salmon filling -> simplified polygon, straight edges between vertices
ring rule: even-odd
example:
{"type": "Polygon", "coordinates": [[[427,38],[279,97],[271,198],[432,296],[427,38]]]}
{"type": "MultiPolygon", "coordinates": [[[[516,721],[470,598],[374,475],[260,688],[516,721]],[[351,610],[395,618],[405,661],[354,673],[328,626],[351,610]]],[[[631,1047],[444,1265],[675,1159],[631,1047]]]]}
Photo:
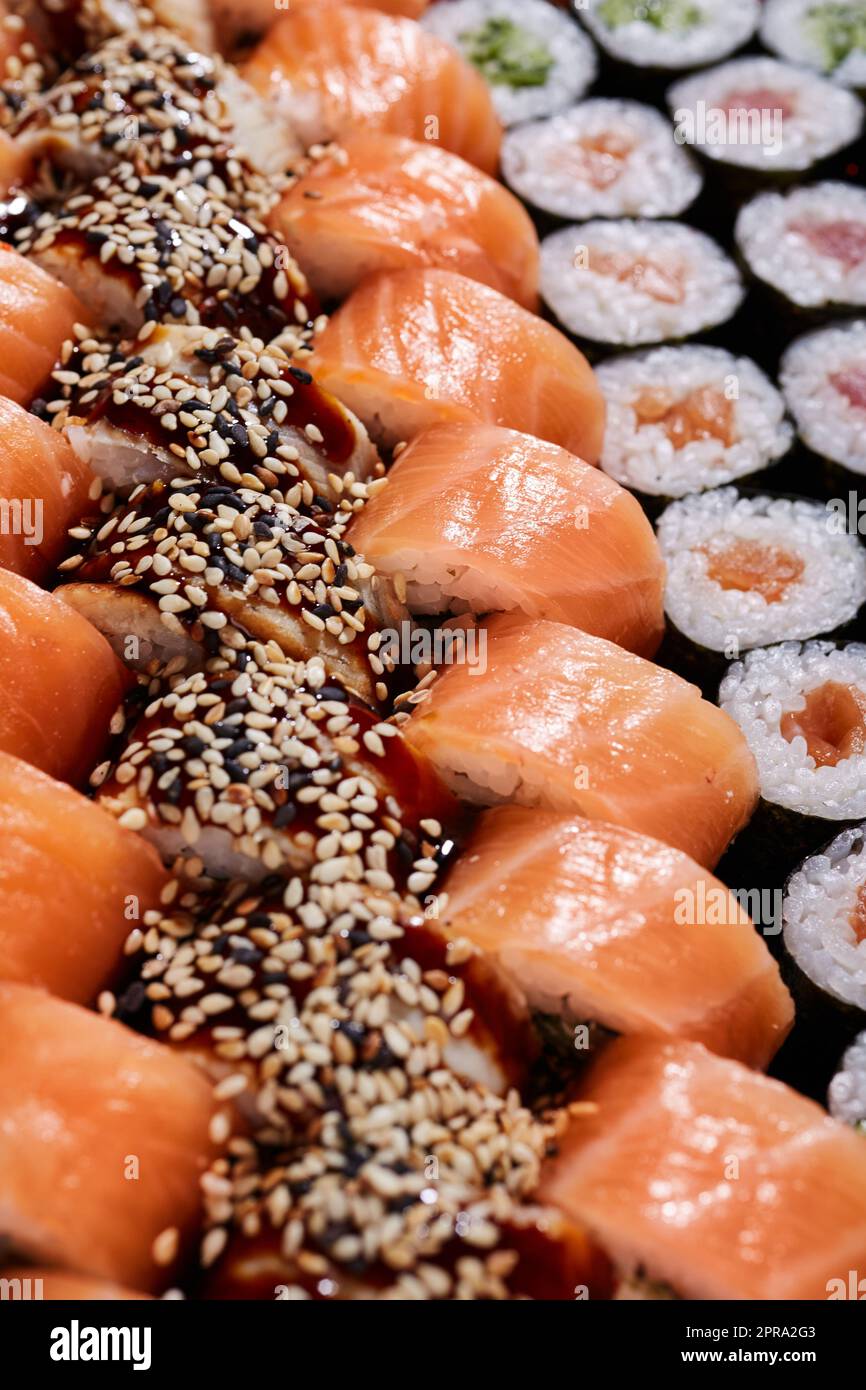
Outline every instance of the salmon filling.
{"type": "Polygon", "coordinates": [[[640,425],[653,423],[661,425],[674,448],[678,450],[693,442],[715,438],[729,448],[736,442],[737,436],[734,426],[734,403],[729,400],[716,387],[700,387],[677,402],[669,392],[650,389],[642,391],[632,405],[640,425]]]}
{"type": "Polygon", "coordinates": [[[789,230],[807,241],[818,254],[838,260],[850,271],[860,265],[866,257],[866,225],[852,220],[839,219],[831,222],[811,222],[803,221],[790,224],[789,230]]]}
{"type": "Polygon", "coordinates": [[[789,743],[799,736],[805,738],[808,753],[818,766],[834,766],[848,758],[866,751],[866,695],[856,687],[838,682],[829,681],[806,694],[806,705],[802,711],[784,713],[780,722],[780,732],[789,743]]]}
{"type": "Polygon", "coordinates": [[[859,889],[855,905],[849,917],[849,924],[853,932],[858,946],[866,939],[866,884],[859,889]]]}
{"type": "Polygon", "coordinates": [[[829,379],[834,388],[846,399],[851,406],[859,409],[866,410],[866,368],[857,367],[831,374],[829,379]]]}
{"type": "Polygon", "coordinates": [[[734,90],[719,104],[721,109],[729,114],[735,111],[766,113],[780,112],[783,119],[792,118],[797,112],[797,104],[794,94],[776,91],[770,88],[734,90]]]}
{"type": "Polygon", "coordinates": [[[783,548],[752,540],[737,538],[723,548],[700,547],[698,552],[707,556],[707,576],[723,589],[758,593],[769,603],[779,602],[785,595],[789,586],[801,578],[806,566],[800,556],[783,548]]]}
{"type": "Polygon", "coordinates": [[[622,134],[611,131],[579,141],[575,146],[558,149],[550,157],[549,162],[552,168],[598,190],[609,187],[621,177],[625,163],[635,148],[634,143],[622,134]]]}
{"type": "Polygon", "coordinates": [[[621,283],[630,281],[635,289],[659,301],[669,303],[682,303],[685,297],[683,267],[667,267],[649,259],[635,258],[621,252],[593,252],[591,256],[591,268],[597,273],[617,280],[621,283]]]}

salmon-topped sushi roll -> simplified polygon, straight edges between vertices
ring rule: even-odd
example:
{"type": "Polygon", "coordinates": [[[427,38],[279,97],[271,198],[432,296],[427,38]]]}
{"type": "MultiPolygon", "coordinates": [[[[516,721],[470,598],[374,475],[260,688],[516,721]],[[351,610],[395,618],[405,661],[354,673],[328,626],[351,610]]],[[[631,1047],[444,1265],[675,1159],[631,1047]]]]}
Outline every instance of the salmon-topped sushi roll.
{"type": "Polygon", "coordinates": [[[182,1057],[108,1019],[24,985],[0,984],[0,1007],[4,1030],[0,1061],[0,1093],[3,1097],[3,1122],[0,1126],[0,1168],[4,1174],[0,1218],[10,1257],[57,1265],[148,1292],[165,1287],[178,1270],[178,1260],[195,1230],[199,1209],[199,1179],[213,1152],[209,1132],[213,1108],[210,1084],[182,1057]]]}
{"type": "Polygon", "coordinates": [[[714,1056],[698,1044],[632,1038],[612,1042],[581,1082],[576,1110],[542,1181],[539,1196],[585,1224],[628,1275],[639,1270],[666,1284],[674,1295],[693,1299],[822,1300],[848,1297],[849,1270],[863,1270],[866,1259],[866,1167],[861,1136],[828,1117],[823,1109],[787,1087],[727,1059],[714,1056]]]}
{"type": "Polygon", "coordinates": [[[62,435],[9,399],[0,397],[0,566],[39,583],[55,567],[67,548],[67,532],[85,509],[92,476],[86,465],[73,451],[62,435]]]}
{"type": "Polygon", "coordinates": [[[0,979],[41,987],[79,1004],[91,1003],[116,972],[128,934],[149,909],[157,907],[165,875],[153,848],[83,796],[7,753],[0,753],[0,833],[5,851],[0,861],[0,979]],[[62,881],[62,901],[58,901],[57,881],[62,881]]]}
{"type": "Polygon", "coordinates": [[[357,130],[397,134],[442,145],[487,172],[496,172],[502,131],[486,81],[454,48],[408,19],[359,8],[315,5],[279,18],[244,67],[244,77],[270,100],[306,146],[339,138],[357,130]]]}
{"type": "Polygon", "coordinates": [[[745,739],[732,719],[701,698],[699,690],[675,675],[604,640],[558,623],[500,615],[492,618],[460,660],[442,670],[404,727],[410,746],[429,759],[453,789],[480,805],[509,800],[577,813],[653,836],[711,868],[753,812],[758,794],[756,765],[745,739]]]}
{"type": "Polygon", "coordinates": [[[373,437],[388,447],[407,440],[431,424],[475,419],[532,434],[564,448],[593,464],[601,455],[605,404],[587,360],[569,340],[548,324],[489,287],[442,269],[412,269],[376,276],[362,284],[336,312],[317,341],[309,369],[365,422],[373,437]]]}
{"type": "Polygon", "coordinates": [[[523,205],[498,182],[439,146],[381,133],[361,132],[343,139],[341,146],[328,151],[292,186],[272,212],[268,221],[303,269],[316,293],[323,299],[343,299],[362,279],[376,271],[432,266],[452,270],[494,288],[529,309],[537,308],[539,251],[536,231],[523,205]]]}
{"type": "Polygon", "coordinates": [[[553,444],[492,425],[470,422],[434,426],[417,436],[395,462],[386,485],[357,516],[348,535],[380,574],[405,579],[407,607],[416,614],[483,613],[507,610],[569,623],[647,657],[653,655],[662,637],[664,568],[652,529],[637,501],[606,475],[553,444]]]}
{"type": "Polygon", "coordinates": [[[533,1007],[578,1023],[594,1022],[614,1032],[689,1038],[752,1066],[765,1067],[784,1040],[793,1022],[793,1004],[771,955],[737,898],[689,857],[657,841],[614,826],[541,809],[505,806],[486,811],[443,886],[442,927],[456,938],[466,938],[497,961],[518,982],[533,1007]]]}
{"type": "Polygon", "coordinates": [[[28,404],[47,382],[64,341],[72,336],[75,323],[86,323],[86,310],[71,292],[46,272],[4,243],[0,241],[0,394],[20,404],[28,404]]]}
{"type": "Polygon", "coordinates": [[[26,579],[0,569],[0,751],[11,753],[61,780],[80,784],[92,770],[108,737],[110,721],[123,696],[127,681],[124,670],[101,633],[59,598],[40,589],[26,579]]]}

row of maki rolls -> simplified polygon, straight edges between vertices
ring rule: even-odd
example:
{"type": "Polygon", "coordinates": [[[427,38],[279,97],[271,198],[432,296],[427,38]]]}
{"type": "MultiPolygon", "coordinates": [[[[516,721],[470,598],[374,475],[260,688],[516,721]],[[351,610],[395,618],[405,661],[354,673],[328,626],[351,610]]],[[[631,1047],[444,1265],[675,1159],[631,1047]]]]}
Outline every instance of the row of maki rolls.
{"type": "Polygon", "coordinates": [[[596,367],[608,414],[601,468],[635,494],[654,523],[667,568],[666,637],[657,659],[698,685],[740,725],[756,758],[763,796],[755,816],[720,864],[720,876],[743,893],[798,999],[798,1024],[774,1065],[778,1075],[824,1101],[839,1118],[866,1129],[866,203],[863,96],[866,92],[866,4],[808,0],[516,0],[453,0],[431,8],[424,22],[462,49],[487,77],[505,127],[502,177],[529,209],[541,236],[541,292],[547,314],[587,352],[596,367]]]}

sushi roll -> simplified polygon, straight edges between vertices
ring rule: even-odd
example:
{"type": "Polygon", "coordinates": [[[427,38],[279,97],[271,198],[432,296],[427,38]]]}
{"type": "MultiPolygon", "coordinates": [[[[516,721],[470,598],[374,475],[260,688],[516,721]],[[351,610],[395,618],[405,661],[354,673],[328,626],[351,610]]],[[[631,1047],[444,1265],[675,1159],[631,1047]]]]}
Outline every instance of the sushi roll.
{"type": "Polygon", "coordinates": [[[720,686],[719,706],[739,726],[755,758],[762,801],[747,833],[736,845],[745,882],[760,883],[770,869],[777,880],[829,840],[833,833],[866,818],[866,646],[856,643],[838,646],[826,641],[791,642],[753,651],[732,667],[720,686]]]}
{"type": "Polygon", "coordinates": [[[638,68],[665,71],[692,68],[719,61],[747,42],[757,27],[760,10],[759,0],[702,0],[699,5],[686,0],[573,0],[577,13],[606,54],[619,62],[638,68]]]}
{"type": "Polygon", "coordinates": [[[305,148],[362,131],[380,131],[420,140],[430,138],[491,175],[497,170],[502,130],[488,85],[480,73],[446,42],[411,20],[357,8],[315,6],[280,16],[241,70],[244,78],[273,106],[277,120],[288,124],[305,148]]]}
{"type": "Polygon", "coordinates": [[[846,475],[854,475],[852,481],[858,482],[866,472],[866,319],[829,326],[798,338],[786,351],[780,366],[779,381],[800,436],[813,453],[839,467],[827,470],[829,483],[844,481],[846,475]]]}
{"type": "Polygon", "coordinates": [[[67,531],[86,508],[93,479],[88,468],[77,456],[61,434],[12,401],[0,396],[0,566],[37,583],[43,582],[66,553],[68,546],[67,531]]]}
{"type": "Polygon", "coordinates": [[[543,211],[567,219],[598,217],[675,217],[685,211],[700,193],[703,180],[697,164],[673,138],[669,122],[655,108],[633,101],[595,97],[548,119],[523,124],[505,135],[501,152],[504,179],[519,196],[543,211]]]}
{"type": "Polygon", "coordinates": [[[595,373],[608,407],[601,467],[622,485],[639,494],[648,511],[657,511],[663,502],[758,474],[786,455],[794,436],[781,394],[753,361],[718,348],[687,344],[614,357],[599,364],[595,373]]]}
{"type": "Polygon", "coordinates": [[[713,876],[685,856],[652,839],[613,826],[536,808],[498,807],[481,816],[470,842],[445,879],[443,924],[450,934],[472,941],[518,982],[533,1008],[577,1024],[595,1023],[612,1032],[695,1039],[714,1051],[765,1068],[792,1026],[793,1006],[768,949],[744,910],[713,876]]]}
{"type": "Polygon", "coordinates": [[[26,579],[0,568],[0,750],[15,755],[49,775],[77,785],[86,780],[105,747],[130,678],[99,631],[54,594],[46,592],[26,579]]]}
{"type": "Polygon", "coordinates": [[[767,175],[803,173],[855,141],[863,127],[863,105],[854,95],[812,72],[768,57],[752,57],[736,60],[677,82],[669,90],[667,100],[674,117],[676,140],[695,147],[708,160],[767,175]]]}
{"type": "Polygon", "coordinates": [[[595,79],[597,64],[593,44],[568,15],[559,12],[544,0],[453,0],[447,4],[436,4],[422,19],[423,28],[456,45],[489,83],[496,111],[506,127],[546,116],[571,105],[580,98],[595,79]]]}
{"type": "Polygon", "coordinates": [[[765,0],[760,29],[761,42],[782,59],[818,70],[842,85],[866,89],[866,14],[859,0],[796,0],[765,0]]]}
{"type": "Polygon", "coordinates": [[[358,133],[324,154],[294,183],[268,216],[270,226],[302,267],[316,293],[323,299],[342,299],[371,273],[414,266],[437,266],[463,274],[508,295],[529,310],[537,309],[538,239],[527,210],[495,180],[439,146],[380,133],[358,133]]]}
{"type": "Polygon", "coordinates": [[[785,194],[769,192],[758,195],[739,212],[735,232],[739,250],[752,275],[772,288],[798,311],[866,306],[866,190],[849,184],[826,181],[794,189],[785,194]]]}
{"type": "Polygon", "coordinates": [[[0,241],[0,394],[21,405],[29,405],[48,381],[65,340],[72,338],[75,325],[87,323],[87,310],[69,289],[55,278],[5,243],[0,241]]]}
{"type": "Polygon", "coordinates": [[[866,599],[866,549],[857,536],[831,533],[825,506],[817,501],[760,495],[742,496],[731,486],[672,502],[658,521],[658,538],[667,573],[665,607],[669,626],[665,661],[713,695],[729,661],[749,650],[791,640],[851,634],[866,599]]]}
{"type": "Polygon", "coordinates": [[[820,852],[803,863],[786,884],[783,906],[783,939],[788,955],[812,992],[840,1006],[851,1034],[866,1024],[866,850],[863,826],[845,830],[820,852]]]}
{"type": "Polygon", "coordinates": [[[615,221],[593,220],[554,232],[542,242],[540,280],[542,297],[556,317],[578,339],[611,347],[632,347],[686,338],[728,321],[741,304],[745,290],[736,267],[711,238],[686,225],[668,221],[630,220],[615,221]]]}
{"type": "Polygon", "coordinates": [[[486,624],[486,664],[483,669],[455,663],[442,669],[403,725],[409,745],[432,765],[455,792],[478,806],[511,801],[601,820],[659,839],[711,869],[733,836],[747,823],[759,795],[755,764],[742,733],[731,718],[701,698],[697,689],[672,673],[596,637],[558,623],[498,614],[486,624]]]}
{"type": "Polygon", "coordinates": [[[828,1107],[834,1118],[845,1124],[852,1126],[866,1135],[866,1033],[861,1033],[846,1050],[838,1070],[831,1081],[828,1093],[828,1107]]]}
{"type": "Polygon", "coordinates": [[[147,912],[158,907],[166,877],[154,849],[83,796],[8,754],[0,752],[0,832],[5,850],[0,865],[0,980],[40,987],[78,1004],[92,1005],[101,989],[114,980],[120,970],[123,947],[133,923],[142,923],[147,912]],[[63,903],[58,905],[58,882],[62,880],[63,903]]]}
{"type": "Polygon", "coordinates": [[[638,1268],[685,1299],[732,1300],[826,1300],[832,1288],[846,1282],[849,1268],[862,1269],[866,1243],[866,1167],[861,1139],[795,1090],[691,1042],[625,1038],[614,1041],[582,1076],[574,1094],[577,1103],[542,1179],[538,1196],[596,1232],[626,1277],[638,1268]]]}
{"type": "Polygon", "coordinates": [[[602,397],[585,357],[559,331],[492,289],[443,269],[413,269],[377,276],[361,285],[330,319],[306,365],[319,381],[362,419],[374,440],[391,449],[433,424],[475,420],[533,434],[595,464],[601,449],[604,411],[602,397]]]}
{"type": "Polygon", "coordinates": [[[404,585],[408,609],[418,615],[473,614],[507,610],[569,623],[645,656],[653,656],[662,633],[663,568],[651,527],[633,498],[598,470],[561,449],[531,437],[484,424],[437,425],[417,436],[395,462],[386,487],[359,513],[348,537],[380,574],[404,585]]]}
{"type": "Polygon", "coordinates": [[[209,1127],[215,1108],[210,1083],[185,1059],[113,1021],[24,985],[0,984],[4,1037],[0,1057],[0,1093],[3,1097],[3,1123],[0,1127],[0,1166],[4,1174],[3,1217],[5,1248],[10,1258],[72,1269],[147,1292],[160,1292],[176,1278],[200,1217],[198,1184],[214,1153],[209,1127]]]}

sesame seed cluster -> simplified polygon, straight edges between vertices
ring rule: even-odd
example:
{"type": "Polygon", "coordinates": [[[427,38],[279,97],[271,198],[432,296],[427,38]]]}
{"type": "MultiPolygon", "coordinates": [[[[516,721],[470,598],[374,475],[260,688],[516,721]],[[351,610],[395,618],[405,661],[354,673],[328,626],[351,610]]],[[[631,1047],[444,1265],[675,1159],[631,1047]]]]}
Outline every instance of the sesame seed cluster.
{"type": "MultiPolygon", "coordinates": [[[[519,1098],[536,1045],[521,998],[469,943],[449,940],[436,923],[447,902],[439,887],[461,820],[456,804],[403,740],[398,724],[432,677],[397,701],[377,629],[403,612],[401,601],[345,539],[348,523],[385,479],[362,425],[314,383],[301,364],[321,320],[301,274],[262,222],[287,180],[265,176],[237,143],[230,70],[221,60],[187,52],[176,36],[145,19],[140,31],[112,36],[99,0],[84,0],[83,19],[101,40],[48,92],[22,95],[13,126],[44,168],[19,206],[13,242],[52,270],[77,275],[95,320],[65,346],[48,396],[33,409],[67,435],[102,477],[60,572],[71,602],[76,588],[102,594],[100,625],[123,651],[132,615],[152,637],[142,609],[174,644],[139,663],[117,754],[93,774],[94,796],[125,826],[149,837],[174,869],[161,904],[129,933],[121,980],[98,1007],[188,1053],[213,1076],[217,1106],[211,1135],[220,1153],[201,1181],[206,1222],[190,1293],[230,1297],[491,1299],[533,1294],[532,1272],[548,1262],[572,1276],[556,1217],[530,1201],[559,1122],[531,1111],[519,1098]]],[[[168,1268],[179,1254],[180,1233],[168,1229],[154,1242],[154,1260],[168,1268]]]]}

